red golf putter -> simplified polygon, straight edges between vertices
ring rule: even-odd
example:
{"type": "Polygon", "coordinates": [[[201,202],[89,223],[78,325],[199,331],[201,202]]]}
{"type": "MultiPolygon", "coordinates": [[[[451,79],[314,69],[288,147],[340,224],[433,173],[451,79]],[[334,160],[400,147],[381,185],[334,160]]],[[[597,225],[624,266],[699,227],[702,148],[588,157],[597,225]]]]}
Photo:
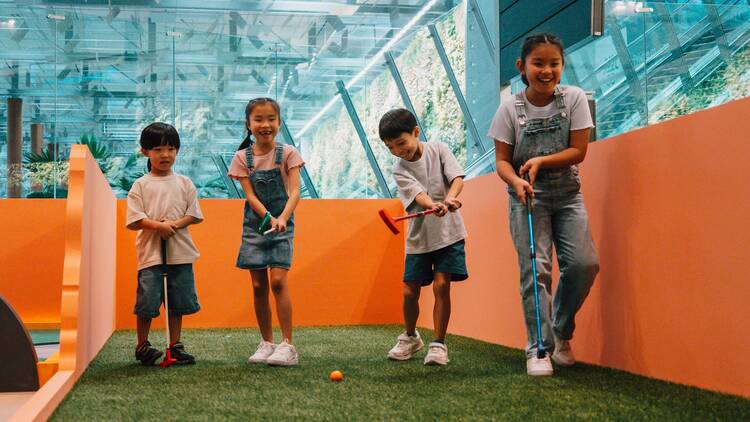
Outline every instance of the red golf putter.
{"type": "Polygon", "coordinates": [[[398,234],[400,231],[396,223],[399,221],[423,216],[434,213],[438,210],[433,209],[420,212],[397,217],[391,217],[385,209],[381,209],[377,212],[383,221],[393,234],[398,234]]]}
{"type": "Polygon", "coordinates": [[[164,308],[165,314],[166,340],[167,345],[164,358],[160,364],[160,366],[164,368],[168,367],[176,362],[176,359],[171,357],[170,340],[168,301],[167,282],[167,242],[165,239],[161,239],[162,270],[164,291],[164,308]]]}

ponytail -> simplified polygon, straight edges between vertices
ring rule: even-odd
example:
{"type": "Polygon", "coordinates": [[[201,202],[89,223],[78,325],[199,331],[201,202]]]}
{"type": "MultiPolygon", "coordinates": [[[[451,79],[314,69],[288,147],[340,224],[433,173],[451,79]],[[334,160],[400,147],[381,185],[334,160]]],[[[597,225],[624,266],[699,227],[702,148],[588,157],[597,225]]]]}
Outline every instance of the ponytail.
{"type": "Polygon", "coordinates": [[[238,151],[244,149],[249,148],[254,142],[250,133],[248,132],[247,136],[244,139],[238,148],[238,151]]]}

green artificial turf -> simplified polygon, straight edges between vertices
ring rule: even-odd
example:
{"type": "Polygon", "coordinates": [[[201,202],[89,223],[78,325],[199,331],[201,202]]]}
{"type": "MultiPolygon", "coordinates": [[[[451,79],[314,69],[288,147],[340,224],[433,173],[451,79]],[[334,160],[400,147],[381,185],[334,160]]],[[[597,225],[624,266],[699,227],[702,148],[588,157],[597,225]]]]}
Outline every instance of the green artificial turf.
{"type": "MultiPolygon", "coordinates": [[[[300,365],[290,369],[247,364],[246,359],[254,351],[260,336],[256,329],[188,330],[182,336],[187,349],[197,357],[197,365],[181,367],[142,367],[133,359],[134,331],[119,331],[114,334],[54,414],[52,420],[204,420],[223,419],[246,420],[286,418],[360,420],[420,419],[549,420],[574,419],[667,420],[750,420],[750,400],[659,381],[609,369],[580,364],[570,368],[556,368],[555,377],[535,378],[526,376],[524,352],[457,336],[447,337],[451,362],[445,367],[427,367],[422,364],[424,350],[409,362],[391,362],[385,357],[400,331],[399,326],[360,326],[302,328],[295,331],[295,339],[300,355],[300,365]],[[344,382],[334,383],[327,379],[333,369],[343,370],[344,382]]],[[[156,345],[163,344],[163,332],[155,332],[150,340],[156,345]]],[[[431,337],[429,330],[422,330],[425,340],[431,337]]]]}

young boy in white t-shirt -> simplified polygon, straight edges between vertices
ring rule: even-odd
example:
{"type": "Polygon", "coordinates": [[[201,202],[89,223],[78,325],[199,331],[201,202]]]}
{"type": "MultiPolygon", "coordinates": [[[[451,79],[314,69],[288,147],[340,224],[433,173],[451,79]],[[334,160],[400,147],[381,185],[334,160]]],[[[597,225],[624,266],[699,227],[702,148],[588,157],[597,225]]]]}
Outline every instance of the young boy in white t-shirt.
{"type": "Polygon", "coordinates": [[[421,288],[433,284],[435,303],[433,311],[435,338],[429,345],[427,354],[424,360],[424,365],[444,365],[448,363],[448,355],[445,338],[451,310],[450,295],[450,285],[452,281],[461,281],[469,278],[465,261],[464,239],[468,236],[459,209],[461,205],[457,198],[462,189],[465,174],[447,145],[439,142],[419,142],[420,130],[412,113],[405,109],[393,109],[380,118],[379,135],[392,154],[400,158],[394,165],[393,174],[399,189],[399,196],[407,212],[411,213],[426,210],[435,210],[434,214],[416,218],[410,221],[407,234],[404,283],[404,311],[405,332],[398,336],[397,343],[388,353],[389,358],[395,360],[407,360],[425,345],[416,329],[416,324],[419,313],[419,299],[421,288]]]}
{"type": "Polygon", "coordinates": [[[171,171],[180,147],[179,135],[172,125],[154,122],[143,130],[140,138],[141,152],[148,157],[148,173],[136,180],[128,194],[126,227],[131,230],[138,230],[136,241],[138,264],[138,285],[134,312],[137,316],[137,343],[135,356],[143,365],[152,366],[164,354],[151,345],[148,339],[152,318],[159,316],[159,308],[164,299],[162,271],[161,240],[167,240],[167,289],[169,308],[170,347],[171,357],[181,364],[191,364],[195,362],[194,357],[186,352],[181,340],[182,316],[197,313],[201,309],[196,295],[192,264],[198,258],[199,253],[187,229],[189,225],[203,222],[203,217],[197,199],[196,189],[190,179],[171,171]]]}

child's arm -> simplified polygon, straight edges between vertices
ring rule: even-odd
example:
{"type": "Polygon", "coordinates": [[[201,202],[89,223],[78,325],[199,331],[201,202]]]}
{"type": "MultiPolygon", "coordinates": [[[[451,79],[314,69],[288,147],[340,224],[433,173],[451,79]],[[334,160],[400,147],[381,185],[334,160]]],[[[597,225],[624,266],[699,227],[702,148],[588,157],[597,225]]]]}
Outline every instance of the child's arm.
{"type": "Polygon", "coordinates": [[[257,215],[262,217],[268,212],[266,208],[263,204],[257,197],[254,192],[252,185],[248,177],[242,177],[238,179],[245,195],[246,200],[251,208],[257,215]]]}
{"type": "Polygon", "coordinates": [[[495,144],[496,166],[497,172],[501,179],[514,189],[521,203],[525,205],[527,197],[533,198],[534,194],[531,184],[517,175],[512,165],[512,159],[514,146],[496,139],[495,144]]]}
{"type": "Polygon", "coordinates": [[[541,168],[555,168],[566,167],[577,164],[583,161],[586,154],[590,136],[590,128],[570,131],[569,142],[569,147],[557,153],[545,156],[540,156],[532,158],[522,165],[519,171],[521,176],[528,173],[531,184],[533,185],[537,172],[541,168]]]}
{"type": "Polygon", "coordinates": [[[271,223],[272,227],[276,228],[276,231],[280,233],[285,231],[289,217],[294,211],[300,199],[300,167],[295,167],[288,170],[289,189],[289,197],[282,213],[274,219],[272,216],[271,223]]]}
{"type": "Polygon", "coordinates": [[[435,214],[440,217],[444,216],[448,212],[448,208],[445,203],[435,202],[428,196],[426,192],[421,192],[416,196],[414,201],[421,207],[425,210],[436,210],[435,214]]]}
{"type": "Polygon", "coordinates": [[[457,198],[463,188],[463,177],[459,176],[454,178],[451,182],[449,191],[446,196],[443,203],[447,206],[449,211],[455,211],[461,207],[461,202],[457,198]]]}
{"type": "Polygon", "coordinates": [[[161,222],[147,218],[143,218],[143,219],[133,222],[127,225],[128,229],[137,231],[138,230],[155,230],[159,235],[162,239],[167,239],[175,234],[175,229],[167,222],[161,222]]]}
{"type": "Polygon", "coordinates": [[[170,225],[174,230],[178,230],[186,228],[190,225],[197,224],[204,220],[191,215],[186,215],[178,220],[170,221],[172,220],[164,220],[164,222],[170,225]]]}
{"type": "Polygon", "coordinates": [[[141,186],[137,181],[130,190],[127,197],[127,229],[136,231],[141,230],[153,230],[157,232],[161,238],[166,239],[174,235],[176,231],[168,224],[150,219],[146,214],[140,187],[141,186]]]}

